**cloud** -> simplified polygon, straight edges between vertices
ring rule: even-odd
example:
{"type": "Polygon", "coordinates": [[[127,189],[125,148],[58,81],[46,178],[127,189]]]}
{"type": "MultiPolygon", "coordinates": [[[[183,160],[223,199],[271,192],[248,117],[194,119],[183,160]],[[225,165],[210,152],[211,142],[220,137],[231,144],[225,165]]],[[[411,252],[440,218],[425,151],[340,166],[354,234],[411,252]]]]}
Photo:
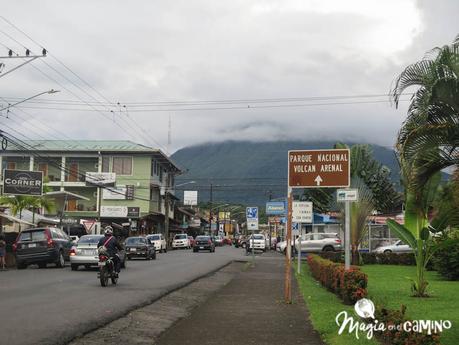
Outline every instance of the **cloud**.
{"type": "MultiPolygon", "coordinates": [[[[48,0],[41,3],[17,1],[2,9],[2,15],[24,30],[85,80],[90,86],[80,80],[50,55],[0,79],[0,96],[26,97],[51,88],[60,89],[62,93],[41,97],[38,101],[72,101],[65,108],[85,109],[89,111],[62,110],[63,105],[28,102],[23,110],[29,112],[34,120],[20,129],[25,136],[35,138],[37,121],[55,127],[57,131],[39,130],[42,136],[65,136],[84,139],[130,139],[165,149],[167,145],[169,116],[172,124],[172,151],[181,147],[207,141],[236,140],[334,139],[372,142],[392,147],[398,130],[406,115],[406,104],[397,110],[388,103],[367,103],[305,106],[297,107],[259,107],[283,103],[263,103],[243,102],[235,104],[195,106],[199,110],[181,111],[173,104],[137,113],[140,102],[284,98],[324,96],[387,94],[394,79],[406,65],[419,59],[432,47],[449,43],[459,31],[456,15],[459,11],[459,4],[454,0],[437,2],[408,0],[374,1],[315,1],[212,1],[208,0],[157,2],[139,0],[135,2],[91,1],[67,2],[48,0]],[[127,105],[127,111],[114,105],[97,105],[107,100],[127,105]]],[[[37,52],[41,48],[1,20],[0,30],[15,38],[21,45],[0,32],[0,43],[21,52],[24,44],[37,52]]],[[[376,100],[387,100],[388,96],[380,96],[376,100]]]]}

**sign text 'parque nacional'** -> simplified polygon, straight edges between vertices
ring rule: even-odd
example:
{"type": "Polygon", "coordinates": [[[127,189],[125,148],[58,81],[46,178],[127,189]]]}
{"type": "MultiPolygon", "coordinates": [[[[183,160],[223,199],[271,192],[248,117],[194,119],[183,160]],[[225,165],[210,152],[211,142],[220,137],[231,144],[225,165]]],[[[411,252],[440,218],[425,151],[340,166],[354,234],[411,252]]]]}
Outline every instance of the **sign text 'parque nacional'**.
{"type": "Polygon", "coordinates": [[[288,175],[289,187],[316,188],[321,188],[325,187],[336,188],[348,187],[350,184],[350,151],[347,149],[331,149],[329,150],[294,150],[288,152],[288,175]]]}

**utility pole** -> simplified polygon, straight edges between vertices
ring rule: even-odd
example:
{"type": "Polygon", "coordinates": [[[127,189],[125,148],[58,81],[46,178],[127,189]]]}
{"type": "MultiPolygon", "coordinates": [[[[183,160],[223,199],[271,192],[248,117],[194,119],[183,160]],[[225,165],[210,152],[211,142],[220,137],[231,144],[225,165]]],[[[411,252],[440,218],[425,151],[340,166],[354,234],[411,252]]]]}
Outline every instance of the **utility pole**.
{"type": "Polygon", "coordinates": [[[166,245],[168,249],[170,248],[169,233],[169,197],[167,187],[165,189],[165,223],[164,221],[165,229],[165,233],[166,245]]]}
{"type": "Polygon", "coordinates": [[[209,233],[211,237],[212,235],[212,216],[213,198],[213,186],[211,182],[210,187],[210,201],[209,218],[209,233]]]}
{"type": "Polygon", "coordinates": [[[292,188],[288,186],[288,204],[287,223],[286,242],[287,248],[286,246],[285,267],[285,275],[284,294],[284,298],[286,303],[291,303],[292,299],[291,298],[291,249],[292,228],[291,230],[292,224],[292,188]]]}
{"type": "MultiPolygon", "coordinates": [[[[18,54],[14,55],[15,53],[10,49],[8,53],[8,56],[0,56],[0,59],[12,59],[16,58],[21,59],[26,61],[15,67],[11,69],[10,69],[4,73],[2,73],[1,74],[2,70],[0,70],[0,78],[30,63],[38,58],[45,57],[46,57],[47,53],[47,50],[43,48],[42,51],[42,55],[30,55],[30,50],[26,48],[25,55],[20,55],[18,54]]],[[[1,66],[3,67],[6,65],[2,63],[1,66]]]]}

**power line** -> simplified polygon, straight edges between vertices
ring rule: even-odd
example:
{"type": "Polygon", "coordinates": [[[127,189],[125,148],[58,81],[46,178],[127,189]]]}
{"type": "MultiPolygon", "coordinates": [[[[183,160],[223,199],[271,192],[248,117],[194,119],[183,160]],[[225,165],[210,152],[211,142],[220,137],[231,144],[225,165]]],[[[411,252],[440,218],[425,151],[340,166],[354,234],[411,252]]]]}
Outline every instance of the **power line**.
{"type": "MultiPolygon", "coordinates": [[[[306,104],[294,104],[272,105],[249,105],[245,106],[223,107],[210,107],[188,108],[178,108],[174,109],[170,108],[166,109],[138,109],[130,110],[130,112],[148,113],[149,112],[167,112],[172,111],[176,112],[191,111],[204,111],[227,110],[249,110],[258,109],[281,108],[295,108],[310,107],[333,106],[344,105],[367,104],[390,103],[390,100],[376,100],[374,101],[367,101],[345,102],[312,103],[306,104]]],[[[80,111],[84,112],[89,111],[94,111],[99,112],[101,111],[90,106],[94,109],[73,108],[53,107],[33,106],[21,105],[20,108],[67,111],[80,111]]],[[[406,102],[411,101],[408,99],[404,99],[399,102],[406,102]]]]}
{"type": "MultiPolygon", "coordinates": [[[[92,111],[96,111],[111,121],[111,119],[99,109],[84,101],[85,100],[72,92],[67,88],[57,81],[42,71],[38,67],[34,66],[33,67],[38,70],[48,78],[55,82],[63,88],[68,92],[85,104],[92,108],[92,111]]],[[[45,61],[43,62],[56,73],[84,93],[90,97],[95,101],[102,104],[97,98],[93,96],[74,82],[68,78],[55,68],[49,64],[45,61]]],[[[120,119],[131,128],[131,129],[148,143],[151,140],[164,149],[164,147],[151,137],[151,135],[145,135],[134,128],[130,124],[127,120],[122,117],[120,119]]],[[[96,90],[88,83],[74,72],[66,65],[55,57],[51,56],[80,80],[82,81],[103,98],[110,103],[111,107],[115,104],[113,102],[109,102],[107,98],[102,95],[96,90]]],[[[27,37],[29,39],[40,47],[43,48],[39,43],[4,17],[0,15],[0,18],[27,37]]],[[[13,37],[5,32],[0,30],[4,35],[21,45],[25,47],[25,46],[13,37]]],[[[117,121],[113,121],[123,132],[129,134],[117,121]]],[[[134,123],[138,128],[141,128],[133,119],[129,117],[130,121],[134,123]]],[[[108,108],[108,111],[115,114],[114,111],[108,108]]],[[[131,133],[130,137],[134,137],[131,133]]],[[[102,106],[106,107],[105,105],[102,106]]],[[[49,56],[49,50],[48,53],[49,56]]]]}

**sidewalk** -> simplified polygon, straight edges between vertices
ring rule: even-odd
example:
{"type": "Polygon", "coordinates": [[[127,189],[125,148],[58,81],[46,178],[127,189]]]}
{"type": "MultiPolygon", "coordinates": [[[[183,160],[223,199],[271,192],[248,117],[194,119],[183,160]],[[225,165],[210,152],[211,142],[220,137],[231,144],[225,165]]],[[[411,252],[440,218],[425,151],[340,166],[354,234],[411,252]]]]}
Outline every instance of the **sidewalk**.
{"type": "Polygon", "coordinates": [[[313,329],[308,317],[308,312],[293,276],[292,287],[293,304],[287,306],[283,301],[284,257],[276,253],[265,253],[256,257],[255,267],[251,267],[235,276],[229,283],[213,295],[204,303],[192,311],[191,315],[179,321],[161,335],[156,343],[161,345],[212,344],[225,345],[254,344],[258,345],[267,344],[307,344],[316,345],[323,344],[319,336],[313,329]]]}

